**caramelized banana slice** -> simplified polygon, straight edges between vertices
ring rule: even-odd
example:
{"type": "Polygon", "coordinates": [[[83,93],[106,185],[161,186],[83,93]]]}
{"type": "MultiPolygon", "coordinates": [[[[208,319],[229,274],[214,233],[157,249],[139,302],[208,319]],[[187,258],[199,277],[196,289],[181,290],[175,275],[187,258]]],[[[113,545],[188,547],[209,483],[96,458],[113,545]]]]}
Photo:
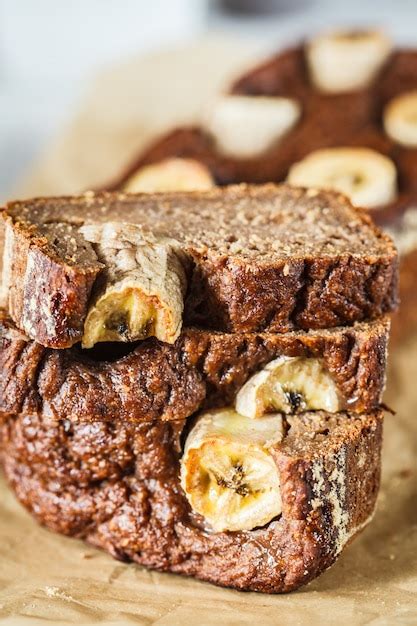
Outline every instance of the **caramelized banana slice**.
{"type": "Polygon", "coordinates": [[[208,168],[201,163],[193,159],[173,158],[169,158],[156,163],[145,166],[141,168],[130,177],[125,186],[124,190],[131,193],[204,190],[208,190],[215,186],[214,180],[208,168]]]}
{"type": "Polygon", "coordinates": [[[331,93],[346,92],[355,90],[365,87],[370,84],[390,54],[392,47],[392,42],[384,33],[377,31],[361,31],[345,32],[341,31],[320,35],[312,40],[307,47],[307,58],[312,80],[320,90],[331,93]]]}
{"type": "Polygon", "coordinates": [[[235,405],[237,412],[250,418],[258,418],[268,413],[279,411],[288,414],[311,410],[325,410],[331,412],[337,412],[343,408],[335,383],[319,359],[299,357],[279,357],[271,362],[262,370],[250,378],[237,394],[235,405]]]}
{"type": "Polygon", "coordinates": [[[107,267],[103,283],[97,292],[90,306],[84,326],[83,347],[90,348],[98,342],[111,341],[129,342],[154,336],[164,342],[173,343],[179,335],[182,325],[183,299],[186,288],[185,259],[175,241],[163,237],[157,238],[149,233],[145,234],[139,226],[114,222],[103,225],[90,225],[82,227],[81,231],[86,239],[94,244],[99,258],[107,267]]]}
{"type": "Polygon", "coordinates": [[[287,179],[290,184],[308,187],[329,188],[345,193],[356,206],[371,208],[384,205],[394,200],[397,194],[397,174],[395,164],[387,157],[369,148],[351,147],[341,147],[316,150],[291,167],[287,179]]]}
{"type": "Polygon", "coordinates": [[[385,130],[389,137],[401,145],[413,148],[417,147],[417,91],[412,91],[400,95],[392,99],[385,108],[383,117],[385,130]]]}
{"type": "Polygon", "coordinates": [[[296,123],[300,116],[301,107],[295,99],[280,97],[227,95],[220,98],[215,102],[205,121],[206,130],[213,136],[218,150],[226,155],[238,158],[250,158],[258,155],[265,151],[275,142],[281,139],[296,123]]]}
{"type": "Polygon", "coordinates": [[[276,465],[268,449],[282,440],[284,432],[281,415],[264,417],[257,420],[252,420],[238,414],[232,409],[222,409],[201,414],[186,441],[184,455],[181,462],[181,483],[191,507],[206,519],[215,531],[230,531],[249,530],[267,523],[281,513],[280,479],[276,465]]]}

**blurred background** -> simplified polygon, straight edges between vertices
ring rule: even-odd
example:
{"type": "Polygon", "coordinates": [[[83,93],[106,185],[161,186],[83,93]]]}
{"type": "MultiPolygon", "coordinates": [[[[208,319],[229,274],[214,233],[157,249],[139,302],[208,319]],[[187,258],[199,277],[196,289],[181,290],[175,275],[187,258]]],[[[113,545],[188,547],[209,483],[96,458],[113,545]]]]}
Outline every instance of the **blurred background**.
{"type": "Polygon", "coordinates": [[[417,44],[417,0],[411,0],[287,0],[126,0],[0,0],[0,199],[10,195],[20,179],[61,128],[68,124],[73,112],[88,90],[92,80],[101,70],[139,53],[149,54],[157,50],[181,46],[201,38],[221,35],[242,40],[266,53],[329,26],[376,25],[386,27],[399,44],[417,44]]]}

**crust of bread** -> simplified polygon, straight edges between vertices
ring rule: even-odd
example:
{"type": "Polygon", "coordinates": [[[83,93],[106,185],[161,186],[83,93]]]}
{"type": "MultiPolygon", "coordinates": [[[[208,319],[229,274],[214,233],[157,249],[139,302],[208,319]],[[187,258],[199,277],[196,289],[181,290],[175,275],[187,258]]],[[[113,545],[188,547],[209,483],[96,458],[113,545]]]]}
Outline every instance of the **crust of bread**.
{"type": "Polygon", "coordinates": [[[220,585],[246,590],[274,593],[291,591],[312,580],[333,563],[348,541],[367,524],[374,511],[379,486],[382,415],[378,412],[366,415],[330,414],[318,413],[296,416],[282,444],[278,444],[273,453],[281,478],[283,510],[280,518],[259,529],[244,532],[214,533],[190,509],[179,483],[179,461],[181,453],[181,433],[185,422],[158,422],[139,424],[121,419],[115,422],[74,423],[69,420],[52,420],[42,415],[26,414],[11,417],[0,427],[1,458],[6,477],[21,503],[44,525],[59,533],[80,538],[108,552],[116,558],[159,570],[196,577],[220,585]]]}

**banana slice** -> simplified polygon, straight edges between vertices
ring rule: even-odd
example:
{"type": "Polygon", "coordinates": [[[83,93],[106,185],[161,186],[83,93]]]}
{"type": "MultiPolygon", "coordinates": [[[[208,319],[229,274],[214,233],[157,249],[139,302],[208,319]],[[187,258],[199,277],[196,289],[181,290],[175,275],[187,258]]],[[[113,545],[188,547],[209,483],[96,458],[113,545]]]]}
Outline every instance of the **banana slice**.
{"type": "Polygon", "coordinates": [[[213,178],[209,170],[201,163],[193,159],[169,158],[154,164],[148,165],[141,168],[130,177],[125,186],[124,190],[131,193],[148,192],[183,191],[204,190],[208,190],[215,186],[213,178]]]}
{"type": "Polygon", "coordinates": [[[223,409],[202,414],[189,434],[185,446],[184,455],[181,462],[181,483],[191,507],[205,518],[216,532],[229,531],[249,530],[265,524],[281,513],[280,479],[276,465],[269,451],[270,447],[280,442],[284,435],[282,417],[278,415],[252,420],[238,414],[232,409],[223,409]]]}
{"type": "Polygon", "coordinates": [[[204,123],[207,131],[213,136],[218,150],[224,154],[238,158],[248,158],[253,157],[265,151],[275,142],[281,139],[295,124],[300,117],[301,109],[297,100],[280,97],[227,95],[219,98],[208,115],[204,123]]]}
{"type": "Polygon", "coordinates": [[[110,222],[103,225],[87,225],[80,229],[86,240],[94,244],[99,260],[103,262],[106,268],[105,281],[90,307],[85,321],[82,343],[83,347],[90,348],[98,342],[111,341],[129,342],[154,336],[164,342],[173,343],[179,335],[182,323],[183,299],[186,290],[185,259],[174,241],[167,238],[157,238],[149,233],[145,234],[138,225],[110,222]]]}
{"type": "Polygon", "coordinates": [[[383,117],[384,127],[387,134],[392,139],[403,146],[410,147],[417,147],[417,91],[412,91],[400,95],[389,102],[384,111],[383,117]]]}
{"type": "Polygon", "coordinates": [[[279,357],[272,361],[262,370],[250,378],[237,394],[235,406],[237,412],[249,418],[258,418],[268,413],[279,411],[287,414],[300,412],[308,410],[325,410],[329,412],[337,412],[341,410],[342,406],[336,386],[328,372],[324,368],[319,359],[299,357],[279,357]]]}
{"type": "Polygon", "coordinates": [[[397,176],[395,164],[387,157],[373,150],[367,148],[345,147],[316,150],[290,168],[287,180],[290,184],[311,187],[330,188],[346,194],[351,200],[354,205],[370,208],[386,204],[394,200],[397,194],[397,176]]]}
{"type": "Polygon", "coordinates": [[[307,46],[306,54],[312,80],[318,89],[330,93],[347,92],[362,88],[370,84],[388,57],[392,49],[392,42],[384,33],[377,31],[355,31],[353,32],[335,32],[321,35],[313,39],[307,46]]]}

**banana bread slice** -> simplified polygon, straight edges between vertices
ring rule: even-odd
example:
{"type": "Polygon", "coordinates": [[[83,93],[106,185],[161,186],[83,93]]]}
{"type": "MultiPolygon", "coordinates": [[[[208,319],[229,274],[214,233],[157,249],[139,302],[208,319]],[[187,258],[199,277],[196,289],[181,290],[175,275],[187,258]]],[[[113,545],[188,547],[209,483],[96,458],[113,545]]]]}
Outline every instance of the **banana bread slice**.
{"type": "Polygon", "coordinates": [[[113,339],[130,341],[152,335],[172,343],[179,334],[182,323],[231,332],[267,331],[280,333],[296,329],[328,328],[377,317],[397,307],[397,254],[391,239],[375,228],[371,220],[339,194],[272,185],[257,187],[243,185],[202,192],[154,194],[88,193],[81,197],[36,199],[9,204],[3,212],[6,228],[3,280],[3,291],[8,293],[8,309],[16,324],[31,338],[46,346],[64,348],[82,340],[87,345],[93,345],[105,327],[113,339]],[[132,324],[134,307],[140,308],[132,324]]]}
{"type": "MultiPolygon", "coordinates": [[[[184,439],[187,435],[184,422],[155,422],[143,424],[121,419],[110,422],[73,422],[69,420],[52,420],[45,415],[24,413],[10,417],[0,428],[0,456],[7,479],[21,502],[40,523],[57,532],[82,539],[105,550],[118,559],[133,562],[154,569],[196,577],[219,585],[270,593],[291,591],[312,580],[332,564],[345,546],[370,520],[373,514],[379,486],[382,415],[378,411],[367,415],[310,413],[288,418],[283,439],[269,450],[268,457],[278,478],[277,515],[262,526],[255,529],[215,532],[203,517],[191,509],[179,479],[184,439]]],[[[258,497],[241,491],[241,498],[258,497]]]]}
{"type": "Polygon", "coordinates": [[[82,350],[77,346],[64,350],[49,349],[29,339],[3,314],[0,318],[0,418],[16,413],[43,411],[51,417],[81,421],[111,421],[125,419],[133,421],[176,420],[184,419],[201,408],[212,407],[234,402],[237,394],[249,379],[278,359],[289,368],[284,378],[291,383],[286,392],[295,405],[286,409],[291,412],[311,408],[329,408],[329,398],[333,398],[332,411],[348,408],[352,412],[370,411],[379,405],[384,387],[389,320],[384,319],[331,330],[309,331],[294,331],[287,334],[255,333],[229,334],[186,327],[173,346],[151,338],[132,345],[104,344],[92,350],[82,350]]]}

